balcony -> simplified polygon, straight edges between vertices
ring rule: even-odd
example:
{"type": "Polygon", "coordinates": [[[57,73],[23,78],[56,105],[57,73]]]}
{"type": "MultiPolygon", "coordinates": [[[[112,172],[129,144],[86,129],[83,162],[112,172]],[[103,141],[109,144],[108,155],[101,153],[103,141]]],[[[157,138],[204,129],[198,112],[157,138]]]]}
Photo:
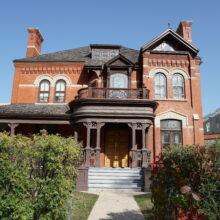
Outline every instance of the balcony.
{"type": "Polygon", "coordinates": [[[99,88],[89,87],[87,88],[83,88],[78,90],[78,96],[74,97],[78,100],[85,99],[149,99],[149,90],[145,88],[130,89],[124,88],[99,88]]]}

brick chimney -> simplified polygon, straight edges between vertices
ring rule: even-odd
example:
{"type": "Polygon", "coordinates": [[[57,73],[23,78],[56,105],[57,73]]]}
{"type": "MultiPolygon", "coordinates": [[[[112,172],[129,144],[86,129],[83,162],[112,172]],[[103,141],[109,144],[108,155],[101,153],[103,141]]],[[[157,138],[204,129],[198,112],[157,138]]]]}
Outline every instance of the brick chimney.
{"type": "Polygon", "coordinates": [[[192,43],[192,38],[191,29],[192,21],[181,21],[178,27],[176,32],[181,36],[187,41],[190,43],[192,43]]]}
{"type": "Polygon", "coordinates": [[[44,41],[44,40],[38,28],[29,28],[27,29],[28,31],[28,43],[27,48],[26,57],[32,57],[40,55],[42,42],[44,41]]]}

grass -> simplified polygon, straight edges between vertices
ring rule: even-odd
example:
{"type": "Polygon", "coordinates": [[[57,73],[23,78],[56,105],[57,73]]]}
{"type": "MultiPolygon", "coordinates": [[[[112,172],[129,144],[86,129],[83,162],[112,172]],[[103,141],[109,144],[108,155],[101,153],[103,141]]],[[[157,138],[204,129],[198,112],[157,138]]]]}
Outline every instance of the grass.
{"type": "Polygon", "coordinates": [[[134,196],[135,199],[140,208],[140,209],[146,220],[152,219],[153,215],[152,209],[153,205],[150,198],[151,195],[149,194],[140,194],[142,195],[138,195],[134,196]]]}
{"type": "Polygon", "coordinates": [[[76,191],[74,192],[73,201],[73,219],[76,220],[87,220],[88,217],[95,203],[98,198],[98,195],[97,195],[86,193],[76,191]]]}

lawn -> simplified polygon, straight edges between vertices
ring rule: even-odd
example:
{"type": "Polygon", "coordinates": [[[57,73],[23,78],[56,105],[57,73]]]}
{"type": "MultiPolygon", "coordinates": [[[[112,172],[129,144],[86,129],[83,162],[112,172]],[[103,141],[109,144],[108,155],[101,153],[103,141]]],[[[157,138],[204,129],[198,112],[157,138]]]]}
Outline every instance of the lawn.
{"type": "Polygon", "coordinates": [[[98,195],[97,195],[86,193],[76,191],[75,193],[74,191],[73,204],[73,219],[76,220],[87,220],[88,217],[95,203],[98,198],[98,195]]]}
{"type": "Polygon", "coordinates": [[[140,194],[142,195],[138,195],[134,196],[135,199],[140,208],[141,211],[145,218],[146,219],[148,220],[152,218],[153,216],[153,214],[152,209],[153,205],[150,198],[151,195],[149,194],[140,194]]]}

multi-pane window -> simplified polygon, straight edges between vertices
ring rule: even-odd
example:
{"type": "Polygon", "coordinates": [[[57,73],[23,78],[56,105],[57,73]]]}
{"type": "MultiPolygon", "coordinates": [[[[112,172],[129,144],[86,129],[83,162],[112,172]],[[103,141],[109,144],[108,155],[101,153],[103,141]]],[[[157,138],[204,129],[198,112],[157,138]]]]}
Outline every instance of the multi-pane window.
{"type": "Polygon", "coordinates": [[[39,89],[39,102],[44,103],[50,102],[49,101],[50,85],[50,82],[47,80],[43,80],[40,82],[39,89]]]}
{"type": "Polygon", "coordinates": [[[181,121],[177,120],[170,119],[168,120],[162,120],[161,123],[161,138],[162,146],[168,146],[177,144],[181,144],[182,142],[182,128],[181,121]]]}
{"type": "Polygon", "coordinates": [[[166,98],[166,77],[165,75],[161,73],[157,73],[155,76],[154,80],[155,92],[155,98],[166,98]]]}
{"type": "Polygon", "coordinates": [[[66,102],[65,101],[66,85],[66,82],[63,80],[58,80],[55,87],[55,102],[60,103],[66,102]]]}
{"type": "Polygon", "coordinates": [[[174,74],[173,77],[172,83],[173,87],[173,98],[176,99],[184,99],[185,97],[184,81],[184,77],[180,74],[176,73],[178,74],[174,74]]]}

